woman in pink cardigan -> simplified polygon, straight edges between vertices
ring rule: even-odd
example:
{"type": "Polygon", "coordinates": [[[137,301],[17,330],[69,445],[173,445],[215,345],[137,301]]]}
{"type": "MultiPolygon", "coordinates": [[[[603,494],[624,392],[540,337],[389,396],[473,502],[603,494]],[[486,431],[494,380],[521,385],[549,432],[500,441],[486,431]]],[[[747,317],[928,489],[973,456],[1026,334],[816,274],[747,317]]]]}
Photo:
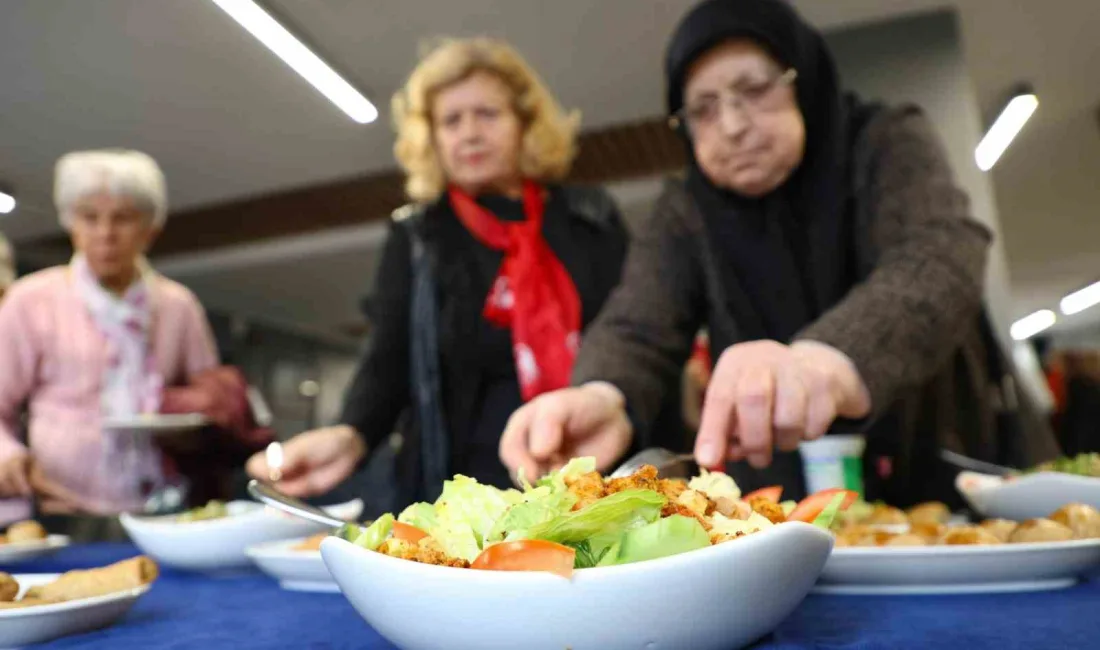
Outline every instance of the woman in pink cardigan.
{"type": "Polygon", "coordinates": [[[55,200],[61,222],[70,233],[76,254],[69,265],[47,269],[16,281],[0,303],[0,522],[28,516],[32,497],[41,512],[107,514],[142,508],[147,498],[172,480],[172,466],[152,441],[102,430],[103,418],[160,412],[164,387],[190,383],[196,375],[217,366],[216,347],[201,304],[187,288],[152,271],[143,256],[165,223],[167,201],[163,174],[153,159],[136,151],[105,150],[71,153],[61,158],[56,167],[55,200]],[[20,416],[28,406],[25,439],[20,416]]]}

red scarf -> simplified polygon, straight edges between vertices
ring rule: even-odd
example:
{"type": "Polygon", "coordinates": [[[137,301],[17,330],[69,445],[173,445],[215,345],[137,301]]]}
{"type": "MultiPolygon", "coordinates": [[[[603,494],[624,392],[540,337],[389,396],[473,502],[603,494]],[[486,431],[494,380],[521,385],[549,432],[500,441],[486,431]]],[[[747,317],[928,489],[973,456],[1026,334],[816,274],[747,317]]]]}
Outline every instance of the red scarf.
{"type": "Polygon", "coordinates": [[[547,244],[541,233],[544,211],[543,188],[528,179],[523,185],[523,202],[526,219],[522,222],[504,222],[480,205],[468,194],[453,186],[449,190],[450,203],[462,224],[483,244],[505,254],[499,273],[486,300],[483,315],[487,321],[500,327],[511,327],[514,359],[523,400],[528,401],[543,393],[568,386],[578,347],[581,318],[580,298],[568,272],[547,244]]]}

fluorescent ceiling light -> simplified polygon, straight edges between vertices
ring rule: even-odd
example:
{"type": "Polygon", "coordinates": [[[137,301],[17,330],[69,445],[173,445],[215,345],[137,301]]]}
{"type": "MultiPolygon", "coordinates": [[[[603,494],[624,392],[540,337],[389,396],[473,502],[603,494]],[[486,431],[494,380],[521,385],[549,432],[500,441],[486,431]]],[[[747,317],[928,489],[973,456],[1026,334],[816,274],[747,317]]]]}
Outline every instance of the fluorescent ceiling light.
{"type": "Polygon", "coordinates": [[[1017,94],[1006,106],[980,142],[975,151],[975,159],[978,166],[982,171],[987,171],[992,168],[1026,123],[1038,106],[1038,99],[1033,93],[1017,94]]]}
{"type": "Polygon", "coordinates": [[[1069,315],[1076,314],[1100,303],[1100,282],[1095,283],[1066,296],[1060,301],[1060,308],[1064,315],[1069,315]]]}
{"type": "Polygon", "coordinates": [[[12,212],[16,205],[16,201],[13,196],[4,192],[0,192],[0,214],[6,214],[12,212]]]}
{"type": "Polygon", "coordinates": [[[337,106],[358,123],[370,123],[378,118],[378,110],[371,102],[316,55],[253,0],[211,0],[337,106]]]}
{"type": "Polygon", "coordinates": [[[1021,341],[1030,338],[1054,325],[1056,321],[1056,316],[1054,312],[1050,310],[1040,310],[1022,318],[1011,325],[1010,333],[1014,340],[1021,341]]]}

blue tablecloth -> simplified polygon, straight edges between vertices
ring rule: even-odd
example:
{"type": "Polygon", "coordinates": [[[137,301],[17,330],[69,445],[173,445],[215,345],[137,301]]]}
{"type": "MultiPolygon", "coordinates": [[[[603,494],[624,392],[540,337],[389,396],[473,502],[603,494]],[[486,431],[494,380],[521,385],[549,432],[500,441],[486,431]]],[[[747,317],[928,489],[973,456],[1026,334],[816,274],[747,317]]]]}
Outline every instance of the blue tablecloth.
{"type": "MultiPolygon", "coordinates": [[[[1036,593],[938,597],[874,597],[810,596],[776,632],[757,646],[759,650],[844,649],[913,649],[1014,650],[1100,648],[1100,581],[1091,581],[1066,590],[1036,593]]],[[[289,648],[389,650],[394,647],[374,632],[340,595],[295,593],[281,590],[273,581],[258,573],[215,578],[165,571],[149,593],[140,600],[122,622],[102,631],[59,640],[39,647],[54,648],[280,649],[289,648]]],[[[18,573],[54,572],[105,565],[138,553],[127,544],[99,544],[69,548],[48,559],[6,569],[18,573]]]]}

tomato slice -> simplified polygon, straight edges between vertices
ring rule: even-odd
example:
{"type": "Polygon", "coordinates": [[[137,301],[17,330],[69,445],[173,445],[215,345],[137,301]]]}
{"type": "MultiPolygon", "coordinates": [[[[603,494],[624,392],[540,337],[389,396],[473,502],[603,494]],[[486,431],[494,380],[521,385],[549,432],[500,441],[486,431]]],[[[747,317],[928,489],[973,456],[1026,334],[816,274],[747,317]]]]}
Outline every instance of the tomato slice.
{"type": "Polygon", "coordinates": [[[798,503],[794,510],[787,517],[787,521],[802,521],[810,524],[833,499],[839,493],[845,493],[846,497],[842,503],[841,510],[845,510],[857,499],[858,495],[855,491],[847,490],[840,488],[830,488],[816,493],[807,497],[798,503]]]}
{"type": "Polygon", "coordinates": [[[392,534],[393,538],[416,544],[422,539],[428,536],[424,531],[414,526],[397,521],[394,521],[392,529],[392,534]]]}
{"type": "Polygon", "coordinates": [[[521,540],[513,542],[504,542],[491,545],[482,551],[470,566],[474,569],[506,571],[541,571],[550,572],[570,579],[574,568],[575,550],[567,546],[544,540],[521,540]]]}
{"type": "Polygon", "coordinates": [[[783,490],[782,486],[775,485],[758,489],[742,497],[742,500],[748,502],[755,498],[761,498],[774,503],[779,503],[783,490]]]}

